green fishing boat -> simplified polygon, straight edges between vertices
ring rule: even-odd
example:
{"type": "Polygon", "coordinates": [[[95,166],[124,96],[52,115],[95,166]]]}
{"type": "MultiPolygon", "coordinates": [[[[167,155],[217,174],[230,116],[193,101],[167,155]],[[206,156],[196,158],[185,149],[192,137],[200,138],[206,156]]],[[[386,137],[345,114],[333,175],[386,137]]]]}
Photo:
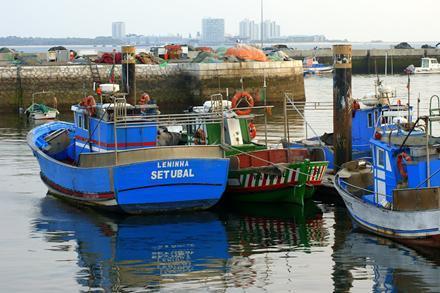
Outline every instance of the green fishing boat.
{"type": "MultiPolygon", "coordinates": [[[[213,124],[208,124],[194,131],[194,142],[198,144],[212,144],[219,143],[221,136],[221,131],[224,131],[225,140],[222,144],[225,149],[226,154],[230,159],[228,182],[225,196],[227,200],[233,200],[247,202],[283,202],[304,205],[305,200],[310,199],[313,195],[316,186],[321,184],[328,162],[311,160],[308,149],[269,148],[265,145],[257,144],[252,140],[256,133],[252,121],[256,116],[247,111],[238,115],[229,101],[221,101],[224,118],[223,125],[213,124]]],[[[205,112],[214,111],[215,103],[221,103],[212,100],[199,107],[193,107],[194,112],[205,112]]],[[[252,109],[264,109],[265,107],[252,107],[252,109]]]]}

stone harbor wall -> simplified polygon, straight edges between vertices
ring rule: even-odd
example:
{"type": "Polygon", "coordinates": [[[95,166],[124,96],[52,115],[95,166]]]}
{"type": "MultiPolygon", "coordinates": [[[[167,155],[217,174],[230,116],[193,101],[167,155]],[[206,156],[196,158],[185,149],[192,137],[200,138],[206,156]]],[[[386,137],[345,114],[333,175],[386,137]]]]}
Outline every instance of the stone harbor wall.
{"type": "MultiPolygon", "coordinates": [[[[380,74],[384,73],[386,68],[388,74],[402,74],[405,68],[407,68],[409,65],[420,66],[422,56],[423,57],[430,57],[437,58],[440,62],[440,49],[355,49],[352,51],[353,55],[353,69],[352,67],[353,74],[375,74],[376,70],[380,74]]],[[[327,49],[311,50],[285,50],[284,52],[291,57],[295,59],[302,60],[306,57],[310,57],[317,56],[320,63],[333,64],[333,53],[331,48],[327,49]]]]}
{"type": "MultiPolygon", "coordinates": [[[[151,65],[136,65],[136,79],[138,96],[144,91],[157,100],[158,104],[162,107],[176,109],[181,109],[194,105],[202,104],[211,94],[220,93],[231,96],[238,90],[244,89],[256,95],[266,79],[268,103],[275,103],[282,100],[284,92],[292,92],[297,100],[304,100],[304,83],[302,73],[302,65],[300,61],[291,61],[287,62],[253,62],[233,63],[201,64],[189,63],[185,64],[151,65]]],[[[0,112],[15,112],[20,107],[27,107],[31,102],[32,93],[44,91],[48,91],[52,93],[40,97],[37,101],[52,105],[53,96],[57,96],[58,106],[61,110],[67,110],[71,105],[79,102],[82,97],[93,93],[92,75],[88,65],[57,65],[52,66],[6,66],[0,67],[0,112]]],[[[112,65],[98,65],[101,78],[104,83],[109,79],[112,65]]],[[[115,65],[115,77],[117,82],[121,84],[121,65],[115,65]]]]}

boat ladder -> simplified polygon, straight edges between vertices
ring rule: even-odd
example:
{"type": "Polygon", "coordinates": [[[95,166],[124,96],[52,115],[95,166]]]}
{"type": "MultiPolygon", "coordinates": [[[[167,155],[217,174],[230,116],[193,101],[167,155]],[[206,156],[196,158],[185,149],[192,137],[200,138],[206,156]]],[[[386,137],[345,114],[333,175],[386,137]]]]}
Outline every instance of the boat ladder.
{"type": "Polygon", "coordinates": [[[87,57],[88,64],[91,72],[93,82],[97,85],[95,86],[97,86],[102,83],[98,67],[96,63],[94,63],[87,57]]]}

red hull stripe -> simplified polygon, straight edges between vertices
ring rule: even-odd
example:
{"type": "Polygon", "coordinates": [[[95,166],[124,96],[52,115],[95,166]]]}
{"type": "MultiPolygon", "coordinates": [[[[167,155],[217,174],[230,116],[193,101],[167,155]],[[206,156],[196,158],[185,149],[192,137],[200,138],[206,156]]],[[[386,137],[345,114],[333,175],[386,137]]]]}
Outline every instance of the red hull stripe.
{"type": "MultiPolygon", "coordinates": [[[[154,141],[152,142],[136,142],[118,143],[117,146],[118,148],[123,147],[133,147],[152,146],[156,146],[156,142],[154,141]]],[[[113,143],[109,144],[104,142],[94,140],[90,140],[91,144],[92,143],[98,146],[102,146],[108,148],[113,148],[117,145],[113,143]]],[[[85,142],[89,142],[89,140],[86,138],[79,136],[75,136],[75,139],[85,142]]]]}
{"type": "Polygon", "coordinates": [[[52,188],[57,191],[61,193],[66,194],[70,196],[84,199],[97,200],[105,200],[114,199],[116,195],[112,192],[96,193],[84,193],[65,188],[53,182],[48,179],[43,175],[41,175],[43,181],[52,188]]]}

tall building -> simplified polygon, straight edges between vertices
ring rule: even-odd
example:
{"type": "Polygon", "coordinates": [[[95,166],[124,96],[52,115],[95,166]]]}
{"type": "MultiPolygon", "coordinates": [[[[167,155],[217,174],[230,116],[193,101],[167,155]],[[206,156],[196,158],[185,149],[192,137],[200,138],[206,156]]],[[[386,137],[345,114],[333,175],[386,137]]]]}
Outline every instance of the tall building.
{"type": "Polygon", "coordinates": [[[264,40],[269,40],[275,38],[279,38],[281,34],[280,33],[280,25],[277,25],[275,21],[267,20],[266,19],[263,23],[262,27],[263,31],[263,36],[264,40]]]}
{"type": "Polygon", "coordinates": [[[252,41],[256,41],[261,39],[261,35],[260,33],[262,28],[263,36],[264,40],[268,40],[281,37],[280,30],[280,25],[277,25],[275,21],[268,20],[264,21],[262,25],[253,21],[247,19],[243,19],[239,24],[239,37],[245,39],[251,40],[252,41]]]}
{"type": "Polygon", "coordinates": [[[260,33],[259,24],[255,22],[248,19],[243,19],[239,24],[239,37],[244,39],[253,40],[259,40],[260,38],[260,33]]]}
{"type": "Polygon", "coordinates": [[[126,37],[125,28],[125,23],[123,22],[113,22],[112,25],[112,38],[115,39],[122,39],[126,37]]]}
{"type": "Polygon", "coordinates": [[[202,19],[202,31],[201,40],[206,43],[211,44],[216,44],[223,43],[225,39],[224,37],[225,35],[225,24],[224,19],[210,18],[204,18],[206,19],[202,19]]]}

